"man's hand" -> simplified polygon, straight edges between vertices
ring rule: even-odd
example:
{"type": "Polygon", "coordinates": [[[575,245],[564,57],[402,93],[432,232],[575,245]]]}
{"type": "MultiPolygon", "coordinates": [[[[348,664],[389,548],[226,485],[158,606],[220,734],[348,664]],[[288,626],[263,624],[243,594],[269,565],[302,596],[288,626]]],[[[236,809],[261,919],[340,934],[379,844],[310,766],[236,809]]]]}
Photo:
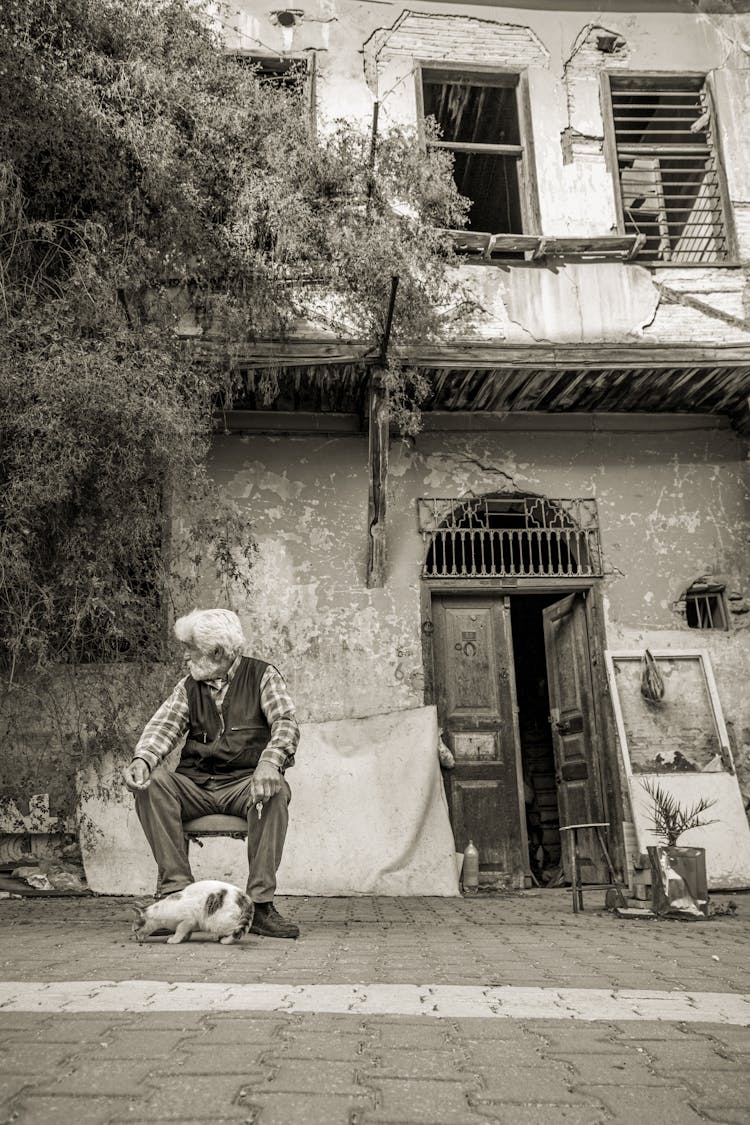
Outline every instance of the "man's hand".
{"type": "Polygon", "coordinates": [[[282,789],[282,778],[280,773],[273,765],[260,761],[254,772],[251,783],[251,792],[253,803],[265,802],[282,789]]]}
{"type": "Polygon", "coordinates": [[[123,768],[122,774],[125,784],[129,791],[134,792],[145,790],[150,785],[150,772],[148,764],[142,759],[135,759],[123,768]]]}

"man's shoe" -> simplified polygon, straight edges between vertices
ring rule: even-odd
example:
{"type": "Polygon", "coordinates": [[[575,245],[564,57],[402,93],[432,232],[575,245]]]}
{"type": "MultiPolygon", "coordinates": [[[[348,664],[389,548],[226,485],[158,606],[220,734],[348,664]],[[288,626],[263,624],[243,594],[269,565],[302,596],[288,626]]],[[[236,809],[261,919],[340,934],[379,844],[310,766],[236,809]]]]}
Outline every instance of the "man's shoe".
{"type": "Polygon", "coordinates": [[[272,902],[255,903],[254,919],[249,932],[260,936],[279,938],[295,939],[300,935],[299,927],[279,914],[272,902]]]}

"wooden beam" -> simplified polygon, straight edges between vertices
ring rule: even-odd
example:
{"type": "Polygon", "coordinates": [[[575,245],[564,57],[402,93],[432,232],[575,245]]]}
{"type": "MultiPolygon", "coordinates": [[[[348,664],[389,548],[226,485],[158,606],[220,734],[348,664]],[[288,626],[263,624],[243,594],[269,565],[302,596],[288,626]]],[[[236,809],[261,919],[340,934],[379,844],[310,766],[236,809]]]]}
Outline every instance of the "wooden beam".
{"type": "Polygon", "coordinates": [[[699,346],[667,344],[553,344],[509,345],[505,341],[481,342],[464,341],[453,344],[401,348],[397,353],[400,359],[409,365],[430,368],[446,367],[460,369],[532,369],[591,370],[612,369],[621,370],[663,368],[746,367],[750,374],[750,344],[699,346]]]}
{"type": "Polygon", "coordinates": [[[368,394],[368,463],[369,471],[367,588],[383,587],[385,579],[386,543],[386,518],[389,446],[389,395],[382,368],[378,367],[371,370],[368,394]]]}
{"type": "Polygon", "coordinates": [[[354,413],[320,413],[309,411],[272,411],[237,409],[216,412],[214,426],[216,432],[293,433],[361,434],[361,424],[359,416],[354,413]]]}
{"type": "Polygon", "coordinates": [[[461,431],[476,432],[501,431],[606,432],[655,432],[721,430],[730,428],[730,420],[723,414],[629,412],[582,412],[461,410],[451,411],[425,410],[421,417],[421,432],[461,431]]]}
{"type": "MultiPolygon", "coordinates": [[[[712,345],[691,345],[640,343],[628,344],[509,344],[505,341],[463,341],[427,347],[405,347],[393,349],[397,357],[409,364],[422,367],[515,368],[604,369],[626,369],[666,367],[682,367],[689,368],[746,366],[750,372],[750,344],[712,345]]],[[[235,362],[245,368],[354,365],[370,365],[379,363],[379,351],[361,341],[334,342],[317,339],[276,340],[266,339],[241,345],[235,362]]]]}

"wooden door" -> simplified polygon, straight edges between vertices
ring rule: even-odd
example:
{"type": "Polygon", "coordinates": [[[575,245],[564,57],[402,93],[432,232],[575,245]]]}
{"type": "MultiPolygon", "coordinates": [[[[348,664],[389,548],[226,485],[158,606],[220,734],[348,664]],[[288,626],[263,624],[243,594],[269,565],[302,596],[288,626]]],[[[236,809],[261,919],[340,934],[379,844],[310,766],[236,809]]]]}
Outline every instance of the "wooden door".
{"type": "Polygon", "coordinates": [[[528,865],[525,819],[520,813],[524,807],[519,788],[519,754],[509,606],[501,597],[447,596],[433,599],[434,646],[438,713],[444,736],[455,757],[456,768],[446,772],[446,788],[457,851],[463,851],[471,838],[479,852],[480,870],[489,875],[507,877],[514,886],[523,887],[528,865]]]}
{"type": "MultiPolygon", "coordinates": [[[[543,610],[544,632],[550,706],[550,718],[555,756],[556,776],[561,826],[605,821],[590,658],[587,621],[583,594],[576,593],[557,601],[543,610]]],[[[604,882],[609,877],[595,832],[591,831],[579,834],[583,859],[581,875],[584,882],[604,882]]],[[[567,840],[563,838],[563,858],[566,875],[570,876],[567,840]]]]}

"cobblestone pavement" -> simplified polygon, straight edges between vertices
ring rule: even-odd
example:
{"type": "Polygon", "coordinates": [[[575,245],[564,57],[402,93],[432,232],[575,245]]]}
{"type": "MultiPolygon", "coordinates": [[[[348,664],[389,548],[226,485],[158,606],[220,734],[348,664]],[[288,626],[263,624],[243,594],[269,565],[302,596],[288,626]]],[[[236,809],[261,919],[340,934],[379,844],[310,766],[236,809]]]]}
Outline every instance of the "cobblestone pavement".
{"type": "Polygon", "coordinates": [[[298,942],[249,937],[229,948],[199,939],[177,947],[156,938],[141,946],[129,940],[129,899],[4,899],[0,908],[0,1123],[100,1125],[212,1122],[216,1125],[509,1125],[638,1123],[681,1125],[707,1121],[750,1125],[750,895],[737,895],[738,914],[695,923],[624,921],[600,909],[603,892],[591,890],[584,915],[572,915],[569,891],[548,891],[467,899],[287,899],[278,905],[303,928],[298,942]],[[478,1019],[466,998],[512,995],[541,1001],[512,1015],[500,1003],[478,1019]],[[377,1013],[352,1002],[332,1013],[327,996],[381,996],[377,1013]],[[636,1006],[627,1019],[611,1018],[611,1000],[626,997],[636,1006]],[[577,1019],[545,1000],[562,994],[576,1000],[577,1019]],[[235,1010],[215,1006],[214,996],[245,997],[235,1010]],[[45,990],[51,1010],[32,1010],[45,990]],[[422,997],[420,1015],[413,1015],[413,996],[422,997]]]}

